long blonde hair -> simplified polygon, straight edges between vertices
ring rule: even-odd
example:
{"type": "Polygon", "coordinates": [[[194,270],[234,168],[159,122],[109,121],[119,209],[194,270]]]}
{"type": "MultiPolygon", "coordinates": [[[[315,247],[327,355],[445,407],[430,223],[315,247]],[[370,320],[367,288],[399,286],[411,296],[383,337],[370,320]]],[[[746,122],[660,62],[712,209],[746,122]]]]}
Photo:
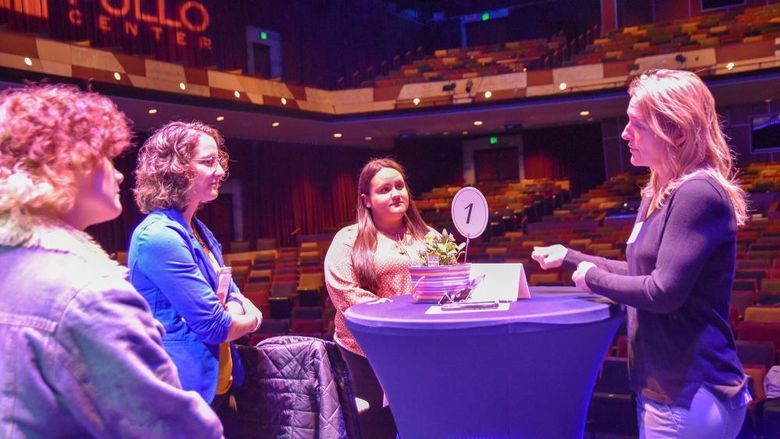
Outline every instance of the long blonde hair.
{"type": "Polygon", "coordinates": [[[671,179],[662,186],[656,171],[652,170],[650,179],[643,190],[643,195],[653,197],[651,208],[660,209],[671,193],[683,183],[700,172],[708,174],[720,184],[726,192],[734,210],[737,225],[742,227],[747,221],[747,205],[744,191],[739,185],[733,165],[733,157],[722,130],[721,123],[716,112],[715,101],[710,91],[696,74],[685,71],[660,69],[649,71],[634,79],[629,88],[629,95],[637,100],[637,107],[653,133],[666,143],[668,152],[668,167],[671,172],[671,179]],[[681,142],[674,142],[680,135],[685,139],[681,142]]]}
{"type": "Polygon", "coordinates": [[[390,168],[399,172],[405,181],[409,195],[409,205],[404,220],[408,232],[416,239],[422,239],[428,233],[428,227],[420,215],[414,203],[404,168],[395,160],[388,158],[371,159],[363,168],[358,179],[358,192],[356,209],[357,215],[357,236],[353,246],[351,255],[353,267],[361,287],[370,291],[377,291],[378,285],[374,262],[374,257],[377,245],[377,231],[371,211],[365,206],[362,197],[370,195],[370,183],[374,176],[383,168],[390,168]]]}

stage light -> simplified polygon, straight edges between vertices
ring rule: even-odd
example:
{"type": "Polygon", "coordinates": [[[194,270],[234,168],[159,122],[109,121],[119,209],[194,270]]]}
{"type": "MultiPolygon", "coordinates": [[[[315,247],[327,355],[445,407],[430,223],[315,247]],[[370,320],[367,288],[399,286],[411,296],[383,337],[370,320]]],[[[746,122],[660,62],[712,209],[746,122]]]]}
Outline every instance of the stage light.
{"type": "Polygon", "coordinates": [[[343,137],[342,133],[335,133],[334,132],[333,137],[338,139],[343,137]]]}
{"type": "Polygon", "coordinates": [[[225,117],[221,115],[216,117],[216,120],[220,122],[224,120],[225,118],[225,117]]]}
{"type": "Polygon", "coordinates": [[[498,142],[498,137],[496,136],[491,136],[489,139],[489,143],[492,145],[497,144],[498,142]]]}
{"type": "Polygon", "coordinates": [[[479,120],[477,120],[473,122],[474,127],[475,126],[479,126],[483,125],[483,121],[479,120]]]}
{"type": "Polygon", "coordinates": [[[267,40],[268,38],[267,32],[263,31],[262,30],[259,34],[260,39],[263,40],[267,40]]]}
{"type": "Polygon", "coordinates": [[[25,57],[24,59],[24,63],[28,66],[32,66],[33,62],[32,61],[29,57],[25,57]]]}
{"type": "Polygon", "coordinates": [[[114,72],[113,77],[114,75],[115,80],[119,81],[120,79],[121,81],[121,74],[118,72],[114,72]]]}
{"type": "Polygon", "coordinates": [[[563,82],[562,81],[559,85],[559,89],[562,91],[567,89],[568,86],[567,83],[563,82]]]}
{"type": "Polygon", "coordinates": [[[157,109],[153,108],[152,108],[148,110],[148,114],[153,115],[157,113],[158,111],[157,109]]]}
{"type": "Polygon", "coordinates": [[[579,112],[579,115],[585,117],[590,115],[590,111],[587,110],[583,110],[579,112]]]}
{"type": "Polygon", "coordinates": [[[366,136],[365,138],[364,136],[364,140],[369,141],[373,140],[374,139],[370,136],[366,136]]]}
{"type": "Polygon", "coordinates": [[[490,20],[490,16],[489,12],[484,12],[481,16],[482,21],[486,21],[490,20]]]}
{"type": "Polygon", "coordinates": [[[235,90],[237,91],[234,91],[234,94],[235,98],[240,98],[241,95],[239,91],[235,90]]]}
{"type": "Polygon", "coordinates": [[[419,97],[415,97],[412,101],[414,105],[419,105],[421,101],[419,97]]]}
{"type": "Polygon", "coordinates": [[[286,98],[284,97],[282,97],[281,100],[282,105],[287,105],[288,102],[286,98]]]}
{"type": "Polygon", "coordinates": [[[735,64],[733,62],[729,62],[726,66],[726,69],[730,71],[735,67],[735,64]]]}
{"type": "Polygon", "coordinates": [[[179,88],[183,91],[186,90],[186,84],[184,82],[180,82],[179,84],[179,88]]]}
{"type": "Polygon", "coordinates": [[[276,121],[272,123],[272,127],[276,127],[280,126],[280,122],[276,121]]]}
{"type": "Polygon", "coordinates": [[[488,99],[492,97],[492,92],[489,90],[484,92],[484,98],[488,99]]]}

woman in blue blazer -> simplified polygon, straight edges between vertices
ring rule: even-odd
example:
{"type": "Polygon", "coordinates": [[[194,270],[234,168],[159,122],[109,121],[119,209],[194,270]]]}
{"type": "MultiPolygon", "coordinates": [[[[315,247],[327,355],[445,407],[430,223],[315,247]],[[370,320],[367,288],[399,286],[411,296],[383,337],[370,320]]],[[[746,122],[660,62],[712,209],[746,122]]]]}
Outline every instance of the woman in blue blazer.
{"type": "Polygon", "coordinates": [[[217,197],[220,184],[226,176],[227,160],[223,139],[216,130],[202,123],[172,122],[159,129],[145,142],[140,151],[136,171],[135,199],[141,211],[148,214],[133,232],[128,255],[131,282],[148,302],[156,319],[165,327],[164,346],[176,365],[183,388],[196,391],[207,401],[222,419],[227,437],[234,427],[235,401],[229,391],[243,382],[243,371],[234,346],[230,342],[257,329],[263,319],[260,311],[243,296],[232,280],[223,297],[218,297],[219,269],[224,266],[221,247],[210,230],[194,216],[199,207],[217,197]]]}

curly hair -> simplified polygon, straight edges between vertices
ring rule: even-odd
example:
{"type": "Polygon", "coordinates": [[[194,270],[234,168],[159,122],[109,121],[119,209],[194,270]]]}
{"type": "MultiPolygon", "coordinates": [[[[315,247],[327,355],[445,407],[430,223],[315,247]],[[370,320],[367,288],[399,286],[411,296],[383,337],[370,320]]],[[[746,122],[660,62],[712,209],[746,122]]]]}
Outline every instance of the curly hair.
{"type": "Polygon", "coordinates": [[[168,123],[153,133],[141,147],[135,172],[136,184],[134,191],[135,202],[144,214],[154,210],[173,208],[184,210],[188,204],[187,197],[194,182],[194,169],[192,163],[199,141],[200,134],[204,134],[213,138],[217,145],[220,164],[224,170],[226,179],[228,168],[228,156],[224,146],[224,139],[215,128],[200,122],[183,122],[178,121],[168,123]]]}
{"type": "Polygon", "coordinates": [[[57,216],[71,209],[75,201],[77,181],[89,172],[105,158],[113,159],[130,146],[131,138],[130,122],[110,99],[93,92],[85,92],[72,85],[34,84],[5,90],[0,95],[0,215],[19,215],[26,216],[42,214],[57,216]]]}

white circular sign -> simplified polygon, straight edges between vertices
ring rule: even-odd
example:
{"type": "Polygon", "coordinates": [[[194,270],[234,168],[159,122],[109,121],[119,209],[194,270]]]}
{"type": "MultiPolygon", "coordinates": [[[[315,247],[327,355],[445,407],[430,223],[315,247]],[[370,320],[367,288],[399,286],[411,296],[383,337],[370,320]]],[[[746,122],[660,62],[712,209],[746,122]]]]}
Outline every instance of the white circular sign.
{"type": "Polygon", "coordinates": [[[455,194],[451,206],[451,215],[456,228],[463,236],[470,239],[478,237],[483,233],[488,223],[489,211],[487,202],[483,194],[477,189],[473,187],[464,187],[455,194]]]}

